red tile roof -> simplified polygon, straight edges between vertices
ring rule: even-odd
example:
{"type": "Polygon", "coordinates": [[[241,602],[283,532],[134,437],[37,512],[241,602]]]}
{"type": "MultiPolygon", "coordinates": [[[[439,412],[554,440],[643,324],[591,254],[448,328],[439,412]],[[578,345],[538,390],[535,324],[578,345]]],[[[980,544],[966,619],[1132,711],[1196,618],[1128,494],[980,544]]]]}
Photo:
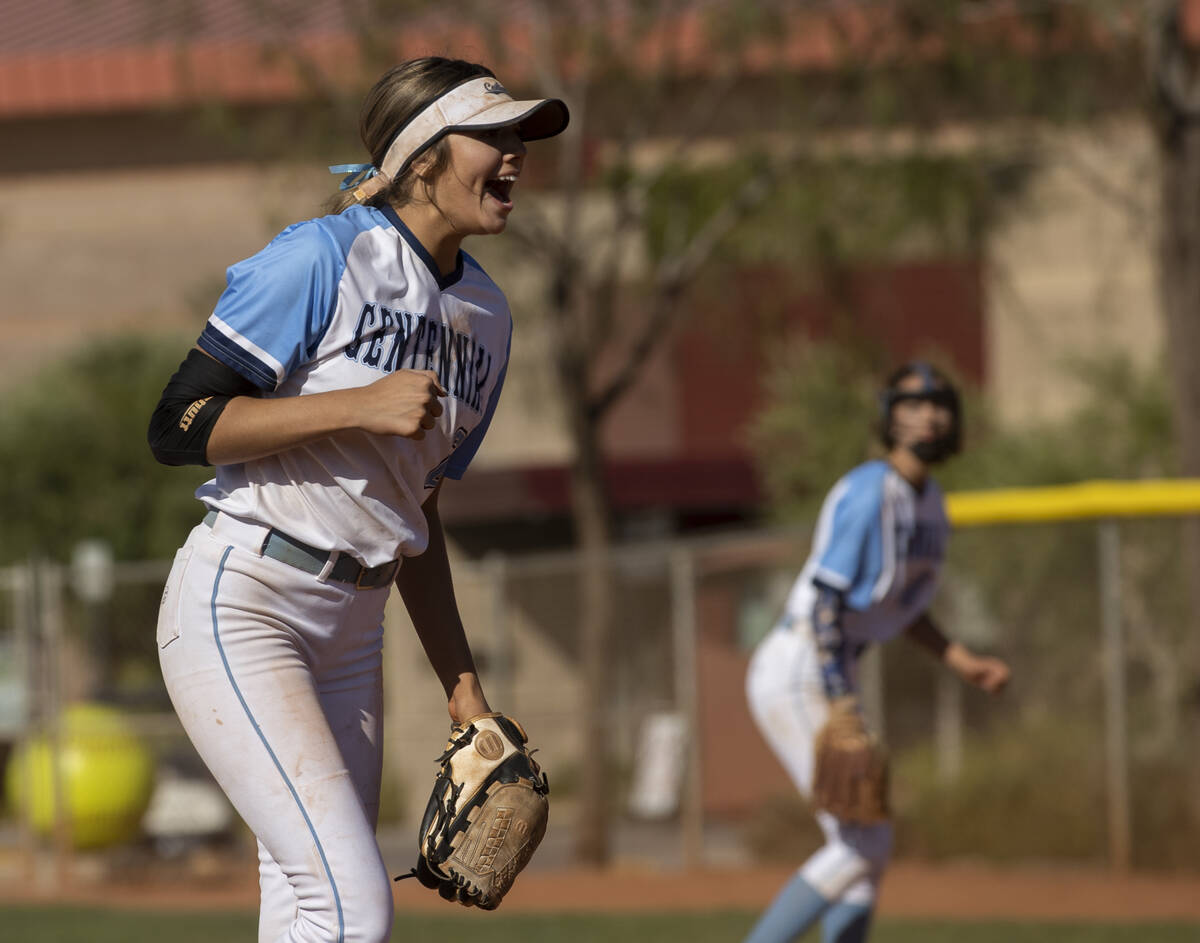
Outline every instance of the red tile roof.
{"type": "MultiPolygon", "coordinates": [[[[24,115],[145,109],[213,99],[244,103],[282,101],[304,96],[310,91],[294,66],[297,52],[326,80],[339,85],[363,83],[360,43],[354,38],[370,5],[367,0],[77,0],[0,0],[0,118],[24,115]]],[[[783,64],[792,69],[825,69],[849,57],[874,62],[939,55],[944,45],[933,35],[906,46],[905,33],[889,4],[832,0],[800,6],[783,0],[760,0],[760,8],[775,2],[785,27],[771,39],[738,48],[736,68],[752,72],[783,64]]],[[[497,38],[457,17],[452,5],[432,6],[436,13],[371,27],[398,60],[420,55],[447,54],[489,61],[510,81],[520,82],[532,69],[532,20],[523,0],[507,0],[503,33],[497,38]],[[504,62],[495,61],[494,48],[504,49],[504,62]]],[[[681,70],[708,71],[731,64],[705,29],[710,12],[725,5],[715,0],[695,0],[692,7],[647,35],[634,37],[630,19],[614,18],[606,24],[615,42],[632,46],[639,61],[654,63],[669,57],[681,70]]],[[[1035,49],[1047,38],[1031,34],[1013,14],[1012,0],[991,0],[974,8],[993,17],[985,22],[986,42],[1001,35],[1016,48],[1035,49]]],[[[580,16],[595,20],[596,8],[585,0],[574,0],[576,18],[548,24],[569,36],[580,16]]],[[[1200,29],[1200,0],[1187,0],[1185,28],[1200,29]]],[[[1083,33],[1070,31],[1050,44],[1078,42],[1081,34],[1103,43],[1105,35],[1084,29],[1083,33]]]]}
{"type": "MultiPolygon", "coordinates": [[[[237,102],[264,102],[294,99],[307,91],[293,63],[298,56],[315,66],[325,79],[340,83],[355,80],[360,56],[352,17],[364,2],[316,3],[302,0],[99,0],[0,0],[0,116],[138,109],[209,99],[237,102]]],[[[395,42],[401,57],[430,53],[428,38],[444,16],[429,21],[420,35],[395,42]]]]}
{"type": "Polygon", "coordinates": [[[250,2],[243,0],[27,0],[0,0],[0,56],[52,53],[76,50],[100,51],[186,42],[278,40],[282,22],[292,34],[340,32],[349,29],[349,12],[363,3],[335,2],[318,3],[277,0],[250,2]]]}
{"type": "MultiPolygon", "coordinates": [[[[0,61],[0,115],[40,114],[102,110],[109,111],[146,108],[188,101],[215,99],[234,102],[266,102],[293,99],[303,91],[302,81],[289,63],[271,55],[254,41],[206,41],[180,45],[161,43],[149,46],[93,50],[78,50],[8,57],[0,61]]],[[[354,47],[349,37],[330,36],[305,38],[299,45],[318,65],[334,73],[343,64],[356,62],[346,54],[354,47]]]]}
{"type": "Polygon", "coordinates": [[[1194,47],[1200,47],[1200,0],[1183,0],[1180,9],[1180,21],[1183,35],[1188,43],[1194,47]]]}

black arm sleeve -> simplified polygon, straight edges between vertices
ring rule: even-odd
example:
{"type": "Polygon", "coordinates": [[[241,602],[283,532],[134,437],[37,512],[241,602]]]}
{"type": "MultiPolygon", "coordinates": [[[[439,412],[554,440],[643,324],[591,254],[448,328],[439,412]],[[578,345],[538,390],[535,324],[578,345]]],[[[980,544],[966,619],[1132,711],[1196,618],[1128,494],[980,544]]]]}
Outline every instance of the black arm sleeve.
{"type": "Polygon", "coordinates": [[[817,647],[822,683],[827,697],[833,699],[853,693],[849,678],[849,662],[851,654],[844,638],[841,623],[844,606],[844,597],[841,592],[819,581],[814,581],[816,593],[812,617],[813,632],[817,647]]]}
{"type": "Polygon", "coordinates": [[[243,395],[256,395],[259,391],[257,386],[228,366],[193,348],[168,383],[150,419],[148,438],[150,449],[159,462],[168,465],[207,465],[206,449],[213,427],[230,399],[243,395]]]}

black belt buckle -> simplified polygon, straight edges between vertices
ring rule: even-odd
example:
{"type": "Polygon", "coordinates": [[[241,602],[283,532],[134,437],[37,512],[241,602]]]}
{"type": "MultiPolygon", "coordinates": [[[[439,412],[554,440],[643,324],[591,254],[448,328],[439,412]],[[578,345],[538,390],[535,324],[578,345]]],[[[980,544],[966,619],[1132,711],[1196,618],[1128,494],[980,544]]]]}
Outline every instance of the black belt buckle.
{"type": "Polygon", "coordinates": [[[381,576],[391,567],[394,575],[395,560],[369,568],[362,567],[355,581],[355,589],[365,589],[376,588],[387,583],[388,579],[376,580],[381,576]],[[363,582],[370,577],[373,582],[363,582]]]}

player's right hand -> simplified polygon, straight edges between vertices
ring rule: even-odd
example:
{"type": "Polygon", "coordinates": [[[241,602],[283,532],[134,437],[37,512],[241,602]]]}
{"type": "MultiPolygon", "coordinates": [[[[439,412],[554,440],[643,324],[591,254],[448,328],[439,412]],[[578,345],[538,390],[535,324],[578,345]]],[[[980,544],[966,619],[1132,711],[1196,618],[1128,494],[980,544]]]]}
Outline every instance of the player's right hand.
{"type": "Polygon", "coordinates": [[[427,430],[433,429],[444,408],[439,399],[447,395],[433,371],[401,369],[363,388],[368,395],[363,418],[360,425],[366,431],[377,434],[400,436],[417,440],[423,439],[427,430]]]}
{"type": "Polygon", "coordinates": [[[996,657],[978,655],[960,645],[952,645],[947,651],[947,664],[964,681],[994,695],[1002,693],[1011,678],[1011,669],[1005,661],[996,657]]]}

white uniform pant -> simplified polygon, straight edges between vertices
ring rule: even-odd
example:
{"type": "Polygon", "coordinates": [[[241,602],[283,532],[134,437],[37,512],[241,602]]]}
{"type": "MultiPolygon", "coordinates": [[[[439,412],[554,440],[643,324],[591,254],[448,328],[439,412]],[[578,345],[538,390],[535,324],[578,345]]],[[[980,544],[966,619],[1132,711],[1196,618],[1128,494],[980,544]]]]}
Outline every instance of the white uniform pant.
{"type": "Polygon", "coordinates": [[[159,611],[158,642],[163,675],[175,710],[199,754],[258,841],[261,891],[259,943],[379,943],[390,938],[392,919],[391,882],[375,839],[382,761],[382,616],[389,589],[357,590],[349,584],[323,581],[290,565],[258,554],[267,532],[262,526],[221,515],[212,527],[197,525],[176,556],[159,611]]]}
{"type": "MultiPolygon", "coordinates": [[[[817,649],[810,624],[804,619],[790,626],[778,626],[767,635],[752,656],[746,680],[747,697],[751,712],[765,739],[804,798],[811,797],[814,775],[814,747],[816,735],[828,716],[828,702],[822,685],[817,649]]],[[[805,862],[800,873],[826,900],[869,905],[891,853],[892,827],[890,823],[865,826],[842,822],[824,810],[815,814],[826,840],[824,845],[805,862]]]]}

